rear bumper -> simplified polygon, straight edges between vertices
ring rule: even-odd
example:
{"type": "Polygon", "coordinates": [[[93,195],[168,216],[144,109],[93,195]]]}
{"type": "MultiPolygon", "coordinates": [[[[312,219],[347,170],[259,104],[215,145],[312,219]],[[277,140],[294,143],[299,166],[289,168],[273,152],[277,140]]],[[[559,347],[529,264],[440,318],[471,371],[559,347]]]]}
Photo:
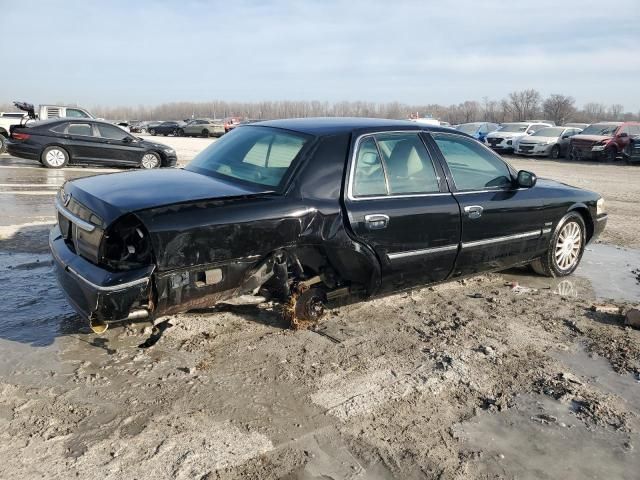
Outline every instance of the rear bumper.
{"type": "Polygon", "coordinates": [[[23,142],[17,142],[7,138],[6,143],[7,152],[11,155],[16,157],[34,160],[40,160],[41,151],[40,147],[28,145],[23,142]]]}
{"type": "Polygon", "coordinates": [[[69,302],[79,315],[88,320],[107,323],[127,320],[131,312],[138,310],[149,310],[151,287],[151,277],[154,267],[150,266],[143,269],[124,272],[110,272],[91,263],[73,252],[66,244],[57,225],[56,225],[51,231],[49,237],[49,244],[54,262],[54,269],[57,280],[69,302]]]}

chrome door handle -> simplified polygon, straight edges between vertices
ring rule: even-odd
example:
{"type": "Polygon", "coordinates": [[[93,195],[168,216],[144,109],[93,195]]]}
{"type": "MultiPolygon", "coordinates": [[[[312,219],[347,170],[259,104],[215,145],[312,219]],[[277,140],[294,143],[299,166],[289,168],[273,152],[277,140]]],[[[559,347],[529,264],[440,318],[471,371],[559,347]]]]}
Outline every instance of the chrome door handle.
{"type": "Polygon", "coordinates": [[[366,228],[370,230],[375,230],[384,229],[388,226],[389,220],[389,216],[382,214],[370,214],[364,216],[365,224],[366,228]]]}
{"type": "Polygon", "coordinates": [[[472,206],[466,206],[464,207],[464,211],[470,219],[476,219],[481,217],[482,216],[483,208],[482,206],[474,205],[472,206]]]}

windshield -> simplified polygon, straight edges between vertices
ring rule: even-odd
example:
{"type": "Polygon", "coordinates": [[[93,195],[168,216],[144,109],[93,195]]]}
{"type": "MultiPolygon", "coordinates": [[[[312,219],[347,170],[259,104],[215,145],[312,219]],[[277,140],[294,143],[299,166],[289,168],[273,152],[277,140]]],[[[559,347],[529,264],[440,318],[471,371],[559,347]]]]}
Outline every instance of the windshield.
{"type": "Polygon", "coordinates": [[[499,130],[501,132],[525,132],[527,129],[529,125],[528,124],[508,123],[507,124],[503,124],[499,130]]]}
{"type": "Polygon", "coordinates": [[[226,178],[232,178],[263,186],[276,187],[281,186],[294,161],[311,137],[304,135],[278,129],[263,127],[247,127],[239,127],[227,134],[200,153],[194,159],[185,169],[212,176],[226,178]]]}
{"type": "Polygon", "coordinates": [[[462,124],[457,127],[457,130],[467,134],[472,135],[476,133],[481,124],[477,123],[468,123],[466,124],[462,124]]]}
{"type": "Polygon", "coordinates": [[[549,128],[544,128],[532,134],[532,136],[549,137],[559,137],[562,133],[564,130],[564,128],[556,127],[553,127],[549,128]]]}
{"type": "Polygon", "coordinates": [[[592,124],[580,133],[580,135],[589,135],[608,136],[612,136],[615,132],[619,125],[615,124],[592,124]]]}

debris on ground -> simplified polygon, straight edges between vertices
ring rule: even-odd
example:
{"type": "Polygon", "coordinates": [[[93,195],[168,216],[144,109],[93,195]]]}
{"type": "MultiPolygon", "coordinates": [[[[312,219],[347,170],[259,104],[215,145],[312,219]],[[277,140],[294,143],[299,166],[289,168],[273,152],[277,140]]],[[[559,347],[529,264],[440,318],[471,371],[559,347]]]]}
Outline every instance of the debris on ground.
{"type": "Polygon", "coordinates": [[[619,306],[611,304],[593,304],[591,307],[591,311],[599,313],[603,313],[613,315],[621,315],[621,309],[619,306]]]}
{"type": "Polygon", "coordinates": [[[624,325],[640,329],[640,308],[631,308],[626,312],[624,325]]]}

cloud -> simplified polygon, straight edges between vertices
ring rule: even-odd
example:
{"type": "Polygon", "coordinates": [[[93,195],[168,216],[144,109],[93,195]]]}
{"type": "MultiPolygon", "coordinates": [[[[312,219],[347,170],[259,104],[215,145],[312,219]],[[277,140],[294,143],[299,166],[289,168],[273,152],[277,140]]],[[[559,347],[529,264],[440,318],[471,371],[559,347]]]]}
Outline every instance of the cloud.
{"type": "Polygon", "coordinates": [[[333,0],[290,1],[170,1],[120,2],[71,1],[66,3],[26,1],[5,4],[0,24],[4,39],[15,39],[4,53],[2,100],[23,98],[39,102],[66,100],[87,105],[157,103],[166,101],[223,99],[232,100],[293,99],[400,101],[419,103],[457,103],[468,99],[499,98],[516,89],[536,88],[546,94],[559,92],[573,95],[580,102],[622,103],[627,109],[640,110],[640,93],[635,85],[640,73],[638,0],[619,0],[613,9],[593,1],[539,1],[529,4],[462,0],[457,2],[333,0]]]}

